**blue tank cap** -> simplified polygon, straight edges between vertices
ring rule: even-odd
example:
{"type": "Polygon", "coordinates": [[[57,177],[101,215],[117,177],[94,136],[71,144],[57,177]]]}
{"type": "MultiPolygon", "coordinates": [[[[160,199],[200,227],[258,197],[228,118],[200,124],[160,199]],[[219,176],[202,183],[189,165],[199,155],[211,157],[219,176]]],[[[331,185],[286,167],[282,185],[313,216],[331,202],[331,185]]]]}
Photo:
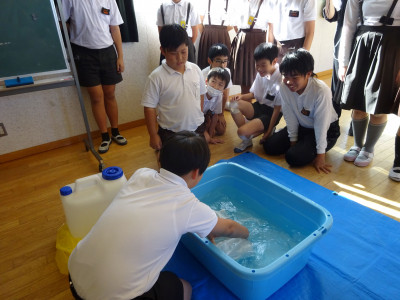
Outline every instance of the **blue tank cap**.
{"type": "Polygon", "coordinates": [[[62,196],[66,196],[71,194],[72,192],[72,188],[69,186],[65,186],[61,188],[60,189],[60,195],[62,196]]]}
{"type": "Polygon", "coordinates": [[[102,171],[102,175],[103,179],[108,180],[115,180],[121,178],[123,175],[123,171],[120,167],[114,166],[106,168],[102,171]]]}

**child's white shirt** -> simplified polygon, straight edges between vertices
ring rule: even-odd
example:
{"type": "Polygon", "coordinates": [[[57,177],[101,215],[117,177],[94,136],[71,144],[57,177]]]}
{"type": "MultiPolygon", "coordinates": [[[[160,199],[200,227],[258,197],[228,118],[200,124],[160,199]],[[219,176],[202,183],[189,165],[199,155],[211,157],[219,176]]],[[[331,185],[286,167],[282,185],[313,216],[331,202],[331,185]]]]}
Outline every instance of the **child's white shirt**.
{"type": "Polygon", "coordinates": [[[290,141],[297,141],[299,125],[306,128],[313,128],[315,132],[317,154],[321,154],[326,152],[327,142],[327,132],[332,122],[338,120],[337,114],[333,107],[331,90],[324,82],[310,76],[307,86],[301,95],[296,92],[292,92],[283,82],[280,93],[282,98],[282,112],[287,125],[287,128],[290,141]]]}
{"type": "Polygon", "coordinates": [[[205,114],[209,111],[213,112],[215,114],[221,114],[222,112],[222,100],[223,96],[222,94],[217,96],[213,97],[210,99],[207,98],[207,92],[204,96],[204,100],[203,113],[205,114]]]}
{"type": "Polygon", "coordinates": [[[282,105],[280,93],[282,78],[281,74],[279,71],[279,66],[277,63],[275,66],[276,69],[273,74],[262,77],[257,73],[256,77],[249,91],[254,94],[254,98],[260,103],[271,107],[278,106],[282,105]]]}
{"type": "Polygon", "coordinates": [[[156,108],[158,113],[158,123],[161,128],[177,132],[184,130],[195,131],[204,121],[204,115],[201,109],[201,100],[200,96],[206,93],[205,83],[200,69],[197,65],[190,62],[186,62],[184,74],[174,70],[167,65],[164,59],[162,64],[153,71],[149,76],[144,89],[141,104],[145,107],[156,108]]]}

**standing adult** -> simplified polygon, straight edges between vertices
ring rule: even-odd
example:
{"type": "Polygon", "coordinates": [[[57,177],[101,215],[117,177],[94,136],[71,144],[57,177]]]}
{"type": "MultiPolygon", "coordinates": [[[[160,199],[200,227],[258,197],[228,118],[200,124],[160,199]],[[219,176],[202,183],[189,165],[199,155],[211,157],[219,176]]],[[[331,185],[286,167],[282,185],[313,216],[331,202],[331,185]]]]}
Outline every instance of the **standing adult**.
{"type": "Polygon", "coordinates": [[[303,48],[309,51],[310,50],[314,35],[316,15],[316,5],[315,0],[271,0],[271,4],[273,13],[273,18],[269,26],[268,41],[273,43],[276,42],[281,49],[279,55],[278,63],[280,63],[284,55],[289,51],[293,51],[300,48],[303,48]]]}
{"type": "Polygon", "coordinates": [[[375,145],[382,134],[387,122],[387,113],[397,112],[398,106],[394,100],[398,89],[395,78],[400,68],[400,6],[397,1],[377,0],[367,0],[363,1],[355,0],[349,0],[347,6],[345,14],[339,53],[339,77],[344,83],[341,100],[345,109],[352,109],[352,121],[354,137],[354,144],[344,156],[344,160],[353,162],[357,166],[363,167],[369,165],[373,158],[375,145]],[[358,20],[362,21],[361,25],[357,26],[358,20]]]}
{"type": "MultiPolygon", "coordinates": [[[[198,36],[198,26],[200,23],[200,19],[198,14],[192,3],[190,1],[182,0],[170,0],[168,1],[164,1],[160,6],[157,13],[157,21],[158,31],[160,32],[162,26],[172,24],[177,24],[183,27],[186,31],[189,37],[189,43],[188,47],[189,51],[188,62],[196,63],[196,53],[195,49],[194,44],[198,36]]],[[[160,65],[163,58],[161,56],[160,65]]]]}
{"type": "Polygon", "coordinates": [[[235,17],[234,25],[237,32],[236,36],[233,41],[231,47],[231,59],[230,66],[233,84],[241,85],[241,93],[245,94],[249,93],[250,88],[255,79],[257,72],[253,55],[256,47],[260,44],[266,42],[267,36],[269,7],[268,0],[241,0],[238,4],[236,8],[237,13],[235,17]]]}
{"type": "Polygon", "coordinates": [[[119,133],[118,126],[118,107],[115,95],[115,85],[123,80],[121,74],[124,70],[122,43],[119,25],[123,23],[122,19],[115,0],[95,0],[91,1],[69,0],[63,0],[62,5],[65,18],[69,25],[70,38],[74,59],[77,69],[79,81],[81,86],[87,87],[91,102],[92,111],[102,136],[102,142],[99,148],[99,153],[103,153],[107,152],[112,141],[120,145],[127,145],[127,140],[119,133]],[[107,117],[111,125],[111,139],[110,137],[107,128],[107,117]]]}

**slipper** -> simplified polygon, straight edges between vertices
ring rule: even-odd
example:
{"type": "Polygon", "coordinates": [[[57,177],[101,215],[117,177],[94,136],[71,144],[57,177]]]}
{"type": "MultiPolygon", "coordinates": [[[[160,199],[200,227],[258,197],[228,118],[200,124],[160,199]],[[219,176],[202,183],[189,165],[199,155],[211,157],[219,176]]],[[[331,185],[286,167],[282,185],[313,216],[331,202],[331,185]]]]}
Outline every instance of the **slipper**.
{"type": "Polygon", "coordinates": [[[395,181],[396,181],[400,182],[400,167],[393,167],[389,172],[389,178],[395,181]]]}
{"type": "Polygon", "coordinates": [[[107,152],[109,149],[109,147],[112,142],[111,138],[109,141],[102,141],[102,142],[99,148],[98,152],[102,154],[107,152]]]}
{"type": "Polygon", "coordinates": [[[127,144],[127,140],[121,135],[116,135],[118,136],[111,136],[112,140],[118,144],[119,145],[125,145],[127,144]]]}

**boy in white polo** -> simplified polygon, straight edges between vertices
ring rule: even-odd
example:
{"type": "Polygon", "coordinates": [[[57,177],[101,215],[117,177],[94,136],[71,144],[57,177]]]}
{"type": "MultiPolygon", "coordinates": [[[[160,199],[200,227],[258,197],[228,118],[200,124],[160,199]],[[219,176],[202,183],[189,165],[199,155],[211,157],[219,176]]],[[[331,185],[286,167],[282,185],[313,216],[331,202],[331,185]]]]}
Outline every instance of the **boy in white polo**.
{"type": "Polygon", "coordinates": [[[328,86],[322,81],[315,78],[314,69],[314,60],[311,54],[306,50],[301,48],[286,54],[279,67],[283,78],[283,83],[280,90],[282,101],[282,111],[287,126],[270,137],[266,139],[263,145],[265,152],[269,155],[278,155],[285,154],[285,158],[290,166],[298,167],[313,163],[314,167],[318,173],[323,172],[328,174],[331,170],[331,165],[326,163],[326,152],[330,150],[335,144],[340,134],[340,130],[338,122],[338,117],[332,103],[332,95],[328,86]]]}
{"type": "Polygon", "coordinates": [[[310,50],[314,35],[316,15],[316,0],[274,0],[270,2],[273,17],[272,21],[269,25],[268,41],[273,43],[275,39],[281,48],[279,54],[278,63],[280,63],[284,55],[289,51],[293,51],[300,48],[310,50]]]}
{"type": "Polygon", "coordinates": [[[273,133],[282,116],[281,109],[281,105],[280,86],[282,81],[282,77],[277,63],[278,55],[278,50],[277,46],[271,43],[262,43],[255,48],[254,53],[255,67],[257,71],[256,79],[254,80],[249,93],[233,97],[230,103],[232,117],[238,128],[237,133],[242,141],[239,145],[234,148],[234,153],[240,153],[253,145],[252,138],[261,134],[264,134],[259,143],[261,143],[273,133]],[[250,102],[254,99],[256,100],[254,103],[250,102]]]}
{"type": "Polygon", "coordinates": [[[144,111],[147,128],[150,136],[150,146],[156,150],[160,150],[163,144],[169,137],[175,133],[183,130],[194,131],[202,135],[205,129],[204,116],[202,110],[206,88],[202,73],[198,66],[187,61],[188,57],[188,36],[186,32],[180,25],[173,24],[163,26],[160,32],[161,51],[165,58],[160,66],[155,69],[149,76],[145,86],[141,103],[144,107],[144,111]]]}
{"type": "Polygon", "coordinates": [[[74,295],[87,300],[130,299],[186,299],[191,299],[191,286],[187,281],[179,278],[172,272],[161,272],[173,254],[182,235],[188,232],[196,233],[202,237],[208,237],[212,243],[215,237],[221,236],[243,238],[247,238],[249,233],[247,228],[232,220],[219,218],[209,206],[199,201],[190,190],[198,183],[210,160],[210,151],[204,138],[192,132],[182,132],[174,135],[164,144],[159,157],[161,167],[160,171],[144,168],[137,170],[121,190],[85,238],[79,242],[69,258],[70,286],[74,295]]]}
{"type": "Polygon", "coordinates": [[[119,26],[123,21],[117,6],[115,0],[95,0],[91,1],[71,0],[63,0],[62,5],[65,18],[68,22],[72,49],[79,79],[80,85],[86,87],[90,97],[93,114],[102,136],[102,142],[99,148],[99,153],[103,153],[107,152],[112,141],[120,145],[124,145],[128,142],[124,137],[120,135],[118,128],[118,107],[115,95],[115,85],[123,80],[121,74],[124,70],[122,43],[119,26]],[[111,139],[110,137],[107,128],[107,117],[111,125],[111,139]]]}

